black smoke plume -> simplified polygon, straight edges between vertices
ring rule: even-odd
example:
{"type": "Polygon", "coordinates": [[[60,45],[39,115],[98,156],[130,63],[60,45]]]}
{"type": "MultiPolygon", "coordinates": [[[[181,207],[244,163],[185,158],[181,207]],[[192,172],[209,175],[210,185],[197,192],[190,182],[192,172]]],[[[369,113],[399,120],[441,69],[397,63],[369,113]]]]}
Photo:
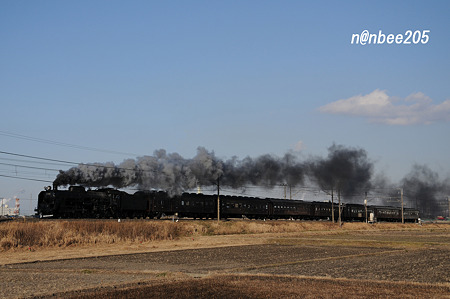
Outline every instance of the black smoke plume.
{"type": "Polygon", "coordinates": [[[222,175],[221,163],[215,156],[213,152],[208,152],[206,149],[199,147],[195,157],[191,159],[186,159],[176,153],[172,153],[168,154],[165,150],[159,150],[155,151],[153,156],[145,156],[135,159],[128,159],[117,165],[110,163],[81,164],[66,171],[60,171],[54,182],[54,186],[60,186],[73,185],[77,184],[90,187],[99,187],[112,186],[117,188],[132,187],[137,187],[140,189],[150,189],[154,188],[167,190],[170,194],[177,194],[185,190],[194,188],[198,184],[209,185],[222,175]]]}
{"type": "Polygon", "coordinates": [[[421,215],[426,218],[432,218],[441,215],[443,208],[439,204],[440,199],[447,205],[447,200],[446,196],[450,193],[450,185],[448,180],[440,180],[438,174],[425,165],[419,165],[415,164],[408,175],[406,175],[402,182],[405,198],[409,207],[415,207],[419,209],[421,215]]]}
{"type": "Polygon", "coordinates": [[[297,160],[295,156],[287,152],[284,157],[280,158],[272,155],[263,155],[254,159],[247,157],[241,161],[235,157],[225,162],[223,166],[223,184],[236,188],[239,188],[247,184],[271,187],[282,184],[287,184],[291,186],[295,186],[303,182],[305,173],[305,165],[297,160]]]}
{"type": "Polygon", "coordinates": [[[226,161],[219,160],[213,152],[209,152],[204,147],[199,147],[196,156],[191,159],[186,159],[176,153],[167,154],[165,150],[155,151],[153,156],[147,156],[126,160],[118,165],[110,163],[81,164],[66,171],[60,171],[54,182],[54,186],[79,185],[94,187],[112,186],[117,188],[134,187],[141,189],[162,189],[167,191],[171,194],[178,194],[186,190],[193,189],[198,185],[207,186],[216,185],[219,178],[220,184],[237,188],[249,184],[272,187],[278,184],[289,184],[293,186],[303,182],[304,166],[291,154],[287,154],[282,158],[269,155],[264,155],[254,159],[248,157],[242,160],[235,157],[226,161]]]}
{"type": "Polygon", "coordinates": [[[328,157],[324,158],[318,158],[312,159],[309,163],[309,172],[312,179],[319,185],[322,190],[328,193],[335,192],[340,192],[341,195],[348,198],[358,192],[360,194],[370,189],[373,169],[373,163],[368,159],[366,151],[362,149],[351,148],[347,148],[341,145],[333,144],[328,150],[328,157]]]}

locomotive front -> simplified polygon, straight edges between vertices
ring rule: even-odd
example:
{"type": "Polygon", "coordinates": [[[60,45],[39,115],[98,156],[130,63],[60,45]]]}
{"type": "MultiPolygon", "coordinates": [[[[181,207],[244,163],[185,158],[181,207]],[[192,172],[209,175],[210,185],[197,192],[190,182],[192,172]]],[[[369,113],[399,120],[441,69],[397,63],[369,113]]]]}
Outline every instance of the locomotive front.
{"type": "Polygon", "coordinates": [[[52,217],[55,213],[56,208],[57,210],[57,203],[56,198],[55,191],[50,188],[52,187],[45,187],[45,190],[40,192],[38,196],[38,202],[36,210],[35,208],[36,215],[40,217],[40,218],[47,217],[52,217]]]}

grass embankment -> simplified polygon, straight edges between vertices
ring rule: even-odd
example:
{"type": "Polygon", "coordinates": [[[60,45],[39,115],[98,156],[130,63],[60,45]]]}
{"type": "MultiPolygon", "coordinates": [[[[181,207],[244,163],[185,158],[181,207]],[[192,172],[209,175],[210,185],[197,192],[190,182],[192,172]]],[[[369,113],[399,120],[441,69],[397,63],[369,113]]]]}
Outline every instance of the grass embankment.
{"type": "MultiPolygon", "coordinates": [[[[346,231],[369,230],[406,230],[423,229],[423,227],[413,224],[395,224],[385,223],[372,225],[363,223],[346,223],[342,226],[328,222],[270,221],[231,221],[218,223],[214,221],[182,221],[178,222],[145,220],[135,221],[130,220],[119,222],[115,220],[75,220],[71,221],[61,220],[47,220],[45,221],[13,221],[5,223],[0,223],[0,251],[31,249],[62,247],[71,247],[79,245],[97,245],[112,244],[145,243],[162,240],[172,240],[195,235],[261,234],[266,233],[284,233],[310,231],[337,233],[346,231]]],[[[431,225],[435,228],[439,228],[439,225],[431,225]]]]}

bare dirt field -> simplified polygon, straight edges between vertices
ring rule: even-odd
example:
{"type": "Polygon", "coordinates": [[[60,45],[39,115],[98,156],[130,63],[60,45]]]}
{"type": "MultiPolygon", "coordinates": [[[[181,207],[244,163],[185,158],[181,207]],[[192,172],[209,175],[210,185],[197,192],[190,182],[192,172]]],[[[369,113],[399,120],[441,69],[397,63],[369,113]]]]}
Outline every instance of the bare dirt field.
{"type": "Polygon", "coordinates": [[[170,240],[121,244],[104,244],[88,246],[72,246],[52,248],[22,248],[0,252],[0,297],[5,298],[221,298],[362,298],[366,297],[387,298],[450,298],[450,225],[377,225],[361,224],[354,226],[345,223],[343,228],[304,223],[301,227],[308,227],[295,232],[271,232],[211,235],[199,233],[170,240]]]}

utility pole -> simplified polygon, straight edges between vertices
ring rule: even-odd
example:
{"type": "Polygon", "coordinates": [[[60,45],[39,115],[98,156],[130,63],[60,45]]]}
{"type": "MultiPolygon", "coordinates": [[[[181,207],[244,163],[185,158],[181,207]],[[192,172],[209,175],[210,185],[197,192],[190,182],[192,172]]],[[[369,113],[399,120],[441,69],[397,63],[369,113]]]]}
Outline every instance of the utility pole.
{"type": "Polygon", "coordinates": [[[219,224],[220,221],[220,185],[219,176],[217,179],[217,220],[219,224]]]}
{"type": "Polygon", "coordinates": [[[338,209],[339,224],[340,228],[342,226],[341,217],[341,202],[340,191],[340,187],[338,190],[338,206],[339,204],[338,209]]]}
{"type": "Polygon", "coordinates": [[[450,220],[450,196],[447,197],[448,203],[449,206],[448,207],[448,220],[450,220]]]}
{"type": "Polygon", "coordinates": [[[335,223],[334,214],[334,194],[333,192],[334,188],[332,188],[331,193],[331,215],[332,223],[335,223]]]}
{"type": "Polygon", "coordinates": [[[401,196],[401,210],[402,216],[401,214],[402,218],[402,224],[404,224],[404,209],[403,194],[403,188],[400,188],[401,196]]]}
{"type": "Polygon", "coordinates": [[[367,212],[367,190],[365,193],[365,198],[364,202],[365,208],[365,215],[366,223],[368,223],[367,212]]]}

